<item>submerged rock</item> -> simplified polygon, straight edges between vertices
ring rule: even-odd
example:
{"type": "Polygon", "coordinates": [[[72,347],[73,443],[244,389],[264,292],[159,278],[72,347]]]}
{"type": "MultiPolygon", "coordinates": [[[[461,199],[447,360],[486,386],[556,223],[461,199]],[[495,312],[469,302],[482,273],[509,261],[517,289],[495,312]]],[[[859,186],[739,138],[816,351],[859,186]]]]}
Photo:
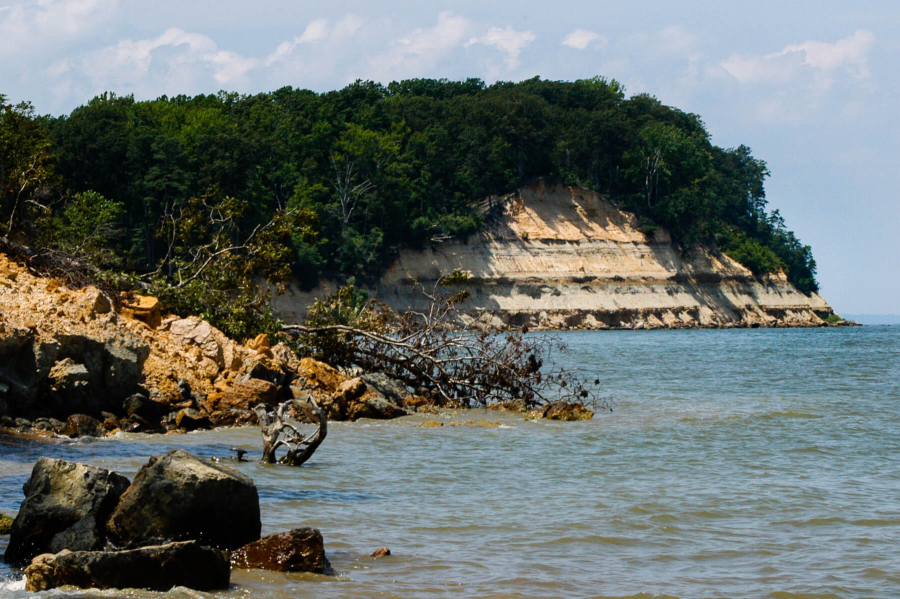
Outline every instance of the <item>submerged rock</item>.
{"type": "Polygon", "coordinates": [[[177,427],[190,431],[211,428],[212,424],[208,416],[196,409],[192,408],[188,408],[178,411],[175,422],[177,427]]]}
{"type": "Polygon", "coordinates": [[[543,412],[543,417],[550,420],[569,421],[580,421],[591,420],[593,417],[593,412],[581,404],[569,403],[560,401],[547,405],[543,412]]]}
{"type": "Polygon", "coordinates": [[[372,553],[370,557],[376,558],[390,556],[392,551],[387,547],[383,547],[372,553]]]}
{"type": "Polygon", "coordinates": [[[166,592],[177,585],[201,591],[227,590],[230,580],[230,568],[227,552],[202,546],[194,541],[189,541],[116,552],[82,551],[77,552],[63,551],[56,554],[44,554],[35,558],[25,571],[27,591],[36,592],[68,585],[83,588],[114,589],[135,588],[166,592]]]}
{"type": "Polygon", "coordinates": [[[105,430],[101,422],[95,418],[84,414],[73,414],[67,419],[63,433],[67,436],[75,438],[80,437],[100,437],[104,435],[105,430]]]}
{"type": "Polygon", "coordinates": [[[92,466],[42,457],[36,463],[29,479],[22,488],[26,496],[12,526],[10,541],[4,557],[6,562],[15,565],[24,565],[37,555],[48,552],[55,553],[64,549],[88,551],[102,549],[106,543],[105,522],[129,484],[128,479],[116,473],[92,466]]]}
{"type": "Polygon", "coordinates": [[[231,562],[234,567],[246,569],[260,569],[285,572],[303,572],[324,573],[330,570],[330,564],[325,555],[323,537],[317,529],[305,527],[292,530],[288,532],[271,535],[237,549],[232,553],[231,562]]]}
{"type": "Polygon", "coordinates": [[[223,549],[235,549],[260,538],[261,526],[258,492],[252,480],[234,468],[202,460],[182,450],[172,450],[164,456],[154,456],[139,472],[122,497],[107,523],[108,534],[115,543],[123,546],[134,547],[179,540],[197,540],[207,545],[223,549]]]}
{"type": "Polygon", "coordinates": [[[14,519],[6,515],[0,514],[0,535],[9,535],[11,530],[14,519]]]}

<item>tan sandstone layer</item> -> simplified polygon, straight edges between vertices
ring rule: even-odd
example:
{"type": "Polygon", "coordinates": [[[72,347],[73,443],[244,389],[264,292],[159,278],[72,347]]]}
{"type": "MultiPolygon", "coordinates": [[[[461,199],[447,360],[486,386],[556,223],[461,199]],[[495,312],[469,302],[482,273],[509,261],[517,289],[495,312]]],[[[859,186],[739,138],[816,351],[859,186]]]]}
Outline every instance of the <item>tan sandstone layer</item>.
{"type": "MultiPolygon", "coordinates": [[[[820,326],[833,309],[818,294],[805,295],[791,285],[783,274],[757,277],[740,264],[714,249],[701,248],[684,257],[664,230],[657,230],[652,238],[641,232],[636,215],[623,211],[593,191],[539,181],[499,200],[489,213],[494,215],[492,225],[467,240],[436,243],[422,250],[403,250],[373,291],[373,296],[400,310],[422,308],[426,301],[420,288],[432,289],[436,281],[458,269],[470,277],[462,286],[472,294],[465,305],[467,320],[478,320],[494,328],[527,326],[543,329],[571,329],[764,326],[820,326]]],[[[308,303],[328,292],[327,286],[305,294],[293,289],[275,300],[276,311],[287,320],[300,319],[308,303]]]]}

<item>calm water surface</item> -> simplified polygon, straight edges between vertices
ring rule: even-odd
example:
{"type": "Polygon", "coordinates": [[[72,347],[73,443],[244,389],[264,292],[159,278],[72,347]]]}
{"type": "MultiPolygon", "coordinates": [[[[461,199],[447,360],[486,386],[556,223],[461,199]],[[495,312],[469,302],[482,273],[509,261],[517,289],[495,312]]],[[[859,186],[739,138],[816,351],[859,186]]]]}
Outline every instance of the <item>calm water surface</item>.
{"type": "MultiPolygon", "coordinates": [[[[469,426],[417,427],[426,417],[417,416],[390,422],[333,423],[327,440],[308,467],[297,469],[242,463],[239,468],[255,479],[261,494],[264,534],[304,525],[321,528],[337,577],[234,571],[230,591],[209,595],[179,589],[166,594],[139,592],[52,592],[53,597],[350,597],[900,597],[900,327],[868,327],[857,329],[566,333],[572,351],[561,359],[588,376],[601,378],[616,400],[612,413],[600,413],[589,423],[524,422],[521,417],[477,411],[445,417],[445,421],[491,419],[501,423],[500,429],[469,426]],[[385,545],[394,555],[377,561],[365,556],[385,545]]],[[[149,456],[179,446],[203,456],[224,455],[236,443],[259,454],[258,431],[241,429],[164,437],[142,437],[60,445],[0,445],[0,511],[14,513],[22,498],[21,489],[38,455],[84,461],[133,475],[149,456]]],[[[0,564],[0,597],[25,597],[20,575],[0,564]]]]}

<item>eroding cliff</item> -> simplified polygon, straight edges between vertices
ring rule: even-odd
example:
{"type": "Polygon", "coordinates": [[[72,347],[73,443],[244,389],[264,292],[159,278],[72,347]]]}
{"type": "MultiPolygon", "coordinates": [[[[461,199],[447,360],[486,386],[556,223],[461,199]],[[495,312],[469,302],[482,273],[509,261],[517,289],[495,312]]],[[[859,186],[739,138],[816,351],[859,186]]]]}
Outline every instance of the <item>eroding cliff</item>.
{"type": "MultiPolygon", "coordinates": [[[[490,225],[470,239],[433,244],[422,250],[402,250],[373,293],[379,299],[400,310],[422,308],[426,301],[420,288],[431,289],[439,278],[459,269],[470,277],[462,287],[470,291],[466,317],[496,328],[527,326],[542,329],[570,329],[765,326],[820,326],[833,309],[819,296],[800,293],[782,274],[758,277],[735,261],[712,248],[698,249],[685,257],[662,229],[650,237],[643,233],[635,215],[622,211],[593,191],[539,181],[499,201],[490,210],[490,225]]],[[[299,318],[314,294],[289,293],[277,300],[276,309],[286,318],[299,318]]]]}

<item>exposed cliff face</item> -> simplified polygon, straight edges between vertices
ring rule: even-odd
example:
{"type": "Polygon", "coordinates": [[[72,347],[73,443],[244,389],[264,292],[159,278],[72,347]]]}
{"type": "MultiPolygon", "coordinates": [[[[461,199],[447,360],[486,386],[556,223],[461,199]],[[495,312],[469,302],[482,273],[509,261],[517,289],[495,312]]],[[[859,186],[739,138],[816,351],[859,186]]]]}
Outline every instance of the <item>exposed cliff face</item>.
{"type": "MultiPolygon", "coordinates": [[[[398,309],[421,308],[425,300],[415,283],[430,290],[437,279],[458,269],[470,275],[463,287],[470,291],[466,316],[498,328],[527,325],[533,328],[627,328],[765,326],[819,326],[832,309],[819,295],[807,296],[795,289],[783,275],[757,277],[732,259],[711,249],[700,249],[684,257],[661,229],[651,238],[642,233],[635,215],[622,211],[592,191],[540,181],[501,201],[494,224],[470,239],[436,244],[421,251],[403,250],[374,291],[377,297],[398,309]]],[[[276,308],[287,318],[300,316],[298,308],[309,303],[310,295],[287,295],[279,299],[276,308]]]]}

